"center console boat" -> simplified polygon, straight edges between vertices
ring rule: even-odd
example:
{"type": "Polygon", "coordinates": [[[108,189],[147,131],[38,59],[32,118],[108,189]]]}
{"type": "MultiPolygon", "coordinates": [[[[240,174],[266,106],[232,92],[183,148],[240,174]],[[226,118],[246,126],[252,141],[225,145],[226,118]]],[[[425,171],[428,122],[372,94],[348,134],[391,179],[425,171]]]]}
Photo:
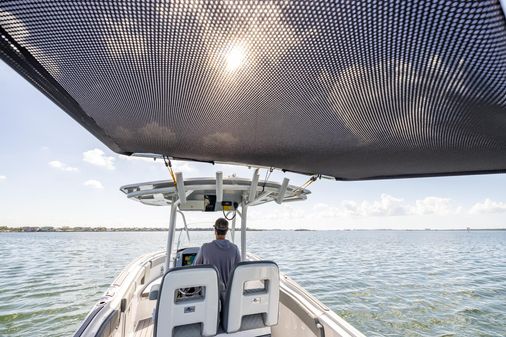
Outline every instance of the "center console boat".
{"type": "Polygon", "coordinates": [[[305,200],[310,193],[307,189],[290,185],[286,178],[280,183],[269,181],[259,182],[258,169],[251,180],[234,177],[226,178],[219,171],[214,178],[198,178],[184,180],[181,173],[176,173],[174,181],[160,181],[128,185],[121,188],[128,198],[147,205],[160,206],[170,206],[170,221],[166,250],[141,256],[125,268],[90,312],[73,337],[199,337],[204,336],[261,337],[333,337],[363,336],[362,334],[315,298],[289,277],[280,272],[275,261],[265,261],[254,255],[247,253],[247,215],[249,207],[270,202],[282,203],[305,200]],[[187,230],[184,212],[219,212],[231,220],[230,238],[234,242],[240,236],[241,263],[234,269],[227,292],[221,293],[216,269],[210,265],[192,265],[200,247],[174,248],[176,225],[178,214],[187,230]],[[236,219],[240,219],[240,227],[236,229],[236,219]]]}
{"type": "MultiPolygon", "coordinates": [[[[103,143],[118,155],[255,166],[347,181],[499,173],[506,173],[506,0],[484,1],[306,1],[208,0],[149,1],[145,0],[29,1],[0,1],[0,58],[103,143]]],[[[221,177],[184,180],[180,174],[171,181],[130,185],[122,188],[129,198],[150,205],[171,206],[171,214],[166,251],[140,256],[119,275],[76,332],[75,337],[161,336],[362,336],[359,332],[279,271],[275,263],[263,261],[247,253],[246,227],[248,207],[268,202],[281,203],[305,199],[309,191],[289,185],[288,181],[259,183],[257,174],[250,180],[221,177]],[[236,268],[228,296],[219,300],[214,269],[190,266],[197,248],[178,252],[173,246],[176,217],[189,211],[225,212],[240,219],[242,264],[236,268]]]]}

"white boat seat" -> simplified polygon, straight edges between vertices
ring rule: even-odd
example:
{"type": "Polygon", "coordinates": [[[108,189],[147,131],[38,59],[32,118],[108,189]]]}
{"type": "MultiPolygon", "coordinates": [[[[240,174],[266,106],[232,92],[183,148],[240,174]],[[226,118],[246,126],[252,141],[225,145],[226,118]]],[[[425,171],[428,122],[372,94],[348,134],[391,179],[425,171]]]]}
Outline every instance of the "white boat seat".
{"type": "Polygon", "coordinates": [[[163,277],[160,287],[158,300],[155,313],[154,330],[154,337],[195,337],[212,336],[217,335],[219,307],[219,299],[218,276],[216,269],[209,265],[200,265],[198,266],[180,267],[169,270],[163,277]]]}
{"type": "Polygon", "coordinates": [[[232,275],[227,291],[223,315],[223,328],[228,333],[239,331],[263,328],[273,326],[278,323],[279,301],[279,269],[276,263],[269,261],[249,261],[239,263],[236,267],[232,275]],[[251,289],[252,282],[262,286],[251,289]]]}

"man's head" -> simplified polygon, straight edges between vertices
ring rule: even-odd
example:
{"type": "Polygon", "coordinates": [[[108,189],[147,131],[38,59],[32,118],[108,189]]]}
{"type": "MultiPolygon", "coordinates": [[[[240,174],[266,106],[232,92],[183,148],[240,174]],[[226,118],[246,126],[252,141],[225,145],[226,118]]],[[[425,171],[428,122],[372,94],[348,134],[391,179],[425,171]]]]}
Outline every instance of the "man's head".
{"type": "Polygon", "coordinates": [[[225,239],[226,234],[228,230],[228,221],[224,218],[218,218],[215,223],[214,225],[216,238],[219,239],[225,239]]]}

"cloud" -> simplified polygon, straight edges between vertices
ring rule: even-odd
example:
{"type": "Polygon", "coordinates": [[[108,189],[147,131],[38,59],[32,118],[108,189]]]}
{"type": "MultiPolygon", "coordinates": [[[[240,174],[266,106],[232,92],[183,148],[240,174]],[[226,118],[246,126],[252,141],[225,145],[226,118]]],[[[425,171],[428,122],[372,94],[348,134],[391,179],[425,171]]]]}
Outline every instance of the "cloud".
{"type": "Polygon", "coordinates": [[[226,132],[218,132],[211,134],[207,135],[203,138],[205,146],[209,148],[214,150],[218,149],[225,152],[229,152],[233,150],[238,143],[238,139],[230,133],[226,132]]]}
{"type": "MultiPolygon", "coordinates": [[[[118,155],[118,158],[121,160],[137,162],[141,162],[152,163],[159,161],[157,159],[156,161],[152,158],[135,156],[122,155],[118,155]]],[[[161,159],[160,160],[161,162],[161,159]]]]}
{"type": "Polygon", "coordinates": [[[176,140],[176,135],[169,127],[159,125],[157,122],[150,122],[141,128],[137,131],[140,136],[147,139],[155,138],[156,139],[161,139],[165,142],[163,143],[172,145],[176,140]]]}
{"type": "Polygon", "coordinates": [[[83,183],[83,185],[94,189],[102,189],[104,188],[101,182],[97,180],[91,179],[83,183]]]}
{"type": "Polygon", "coordinates": [[[123,126],[117,126],[113,132],[113,135],[117,138],[126,143],[135,142],[141,139],[151,139],[157,141],[156,146],[162,147],[173,146],[176,141],[176,133],[166,126],[162,126],[156,122],[152,122],[148,123],[141,128],[135,128],[131,129],[123,126]]]}
{"type": "Polygon", "coordinates": [[[430,196],[425,198],[421,200],[416,200],[415,206],[411,208],[411,213],[421,215],[444,215],[452,213],[459,213],[461,208],[454,209],[451,205],[451,200],[447,198],[443,198],[430,196]]]}
{"type": "Polygon", "coordinates": [[[324,217],[375,217],[398,216],[423,215],[442,215],[455,214],[460,212],[462,208],[456,208],[451,205],[451,199],[431,196],[422,199],[416,200],[414,204],[410,204],[403,199],[386,194],[381,194],[379,200],[368,201],[366,200],[358,202],[351,200],[342,201],[339,206],[331,206],[324,203],[317,204],[313,208],[317,216],[324,217]]]}
{"type": "Polygon", "coordinates": [[[251,211],[252,212],[251,217],[259,221],[259,220],[266,221],[277,221],[281,220],[302,219],[306,218],[307,214],[303,210],[298,207],[283,203],[283,204],[277,207],[271,211],[267,212],[262,208],[258,208],[254,207],[251,211]]]}
{"type": "MultiPolygon", "coordinates": [[[[163,161],[163,159],[158,158],[156,161],[152,158],[134,156],[118,155],[118,159],[130,162],[136,162],[150,164],[156,164],[165,170],[167,170],[163,161]]],[[[181,172],[186,174],[198,172],[197,168],[189,162],[186,161],[172,160],[172,167],[175,172],[181,172]]]]}
{"type": "Polygon", "coordinates": [[[60,161],[56,160],[55,160],[48,163],[49,165],[50,166],[56,169],[69,172],[75,172],[79,171],[78,168],[70,166],[60,161]]]}
{"type": "Polygon", "coordinates": [[[506,203],[504,202],[497,202],[492,200],[488,198],[486,198],[483,202],[479,202],[473,205],[469,211],[470,214],[482,214],[501,213],[506,212],[506,203]]]}
{"type": "Polygon", "coordinates": [[[84,161],[96,166],[103,167],[110,170],[114,170],[115,168],[114,164],[115,158],[111,156],[105,156],[105,154],[102,150],[95,148],[95,149],[87,151],[83,153],[83,159],[84,161]]]}
{"type": "Polygon", "coordinates": [[[6,180],[8,178],[4,175],[0,175],[0,183],[6,180]]]}
{"type": "Polygon", "coordinates": [[[189,173],[193,173],[197,171],[197,169],[192,165],[188,162],[180,161],[173,161],[173,163],[172,165],[175,172],[189,173]]]}
{"type": "Polygon", "coordinates": [[[405,215],[409,213],[409,207],[405,204],[404,200],[391,196],[387,194],[383,194],[380,196],[380,200],[373,201],[371,202],[367,201],[363,201],[359,203],[352,201],[344,201],[342,205],[345,214],[355,216],[386,216],[405,215]]]}

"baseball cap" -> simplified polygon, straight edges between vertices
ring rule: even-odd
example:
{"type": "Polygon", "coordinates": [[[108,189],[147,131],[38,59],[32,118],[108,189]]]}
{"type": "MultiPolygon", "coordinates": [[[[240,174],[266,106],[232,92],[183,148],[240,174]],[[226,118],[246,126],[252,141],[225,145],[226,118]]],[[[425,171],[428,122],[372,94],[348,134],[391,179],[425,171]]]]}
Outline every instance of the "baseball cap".
{"type": "Polygon", "coordinates": [[[214,226],[215,229],[220,230],[228,230],[228,221],[226,219],[222,218],[218,218],[215,223],[214,226]]]}

